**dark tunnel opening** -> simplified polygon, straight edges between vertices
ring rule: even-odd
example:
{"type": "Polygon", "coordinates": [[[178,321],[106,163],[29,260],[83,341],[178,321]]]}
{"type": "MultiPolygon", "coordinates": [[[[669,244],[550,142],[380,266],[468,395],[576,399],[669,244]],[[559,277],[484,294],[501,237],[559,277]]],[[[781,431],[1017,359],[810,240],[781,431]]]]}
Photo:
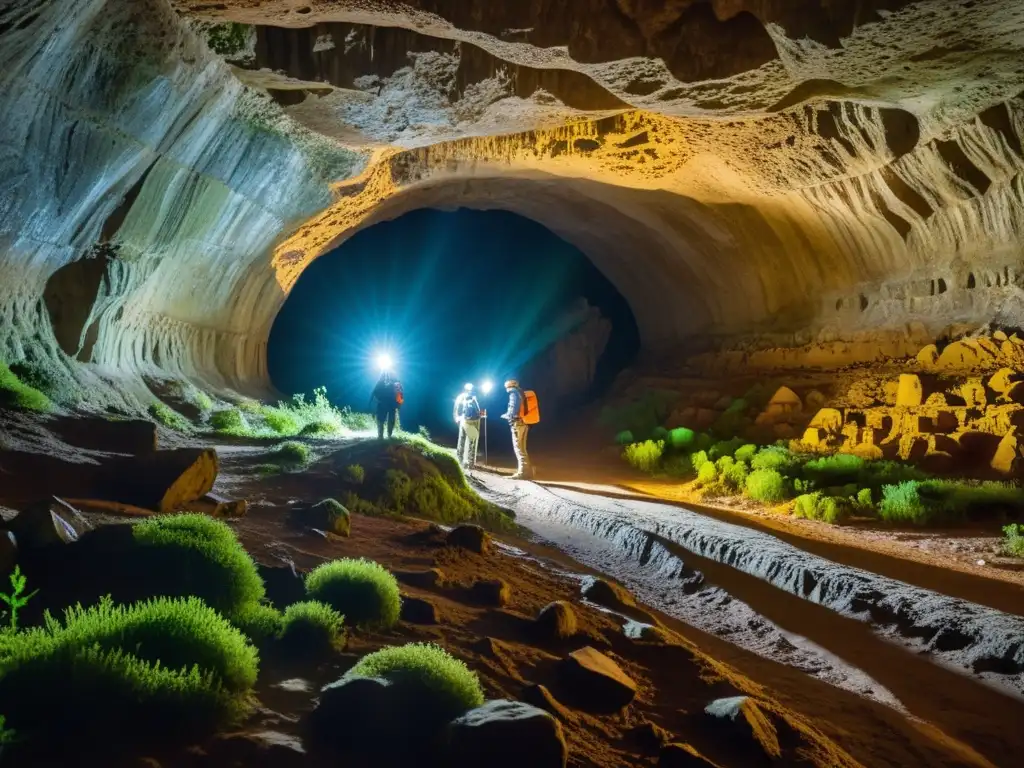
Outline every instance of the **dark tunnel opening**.
{"type": "Polygon", "coordinates": [[[400,417],[407,430],[423,425],[438,437],[453,438],[452,401],[465,382],[493,381],[495,390],[482,402],[496,425],[505,405],[504,378],[515,376],[539,394],[545,423],[558,423],[605,391],[640,350],[640,337],[633,314],[625,299],[583,253],[534,221],[506,211],[420,209],[365,229],[311,264],[299,279],[273,324],[268,345],[268,368],[275,387],[283,393],[307,392],[324,385],[332,402],[359,410],[369,410],[369,395],[377,373],[375,357],[384,350],[392,355],[407,398],[400,417]]]}

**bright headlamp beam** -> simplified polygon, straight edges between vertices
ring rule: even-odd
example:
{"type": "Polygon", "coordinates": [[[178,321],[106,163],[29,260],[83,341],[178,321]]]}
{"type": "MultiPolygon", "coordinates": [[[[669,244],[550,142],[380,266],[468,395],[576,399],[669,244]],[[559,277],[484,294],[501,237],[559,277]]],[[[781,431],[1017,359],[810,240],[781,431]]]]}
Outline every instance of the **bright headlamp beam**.
{"type": "Polygon", "coordinates": [[[393,364],[393,360],[390,354],[386,353],[381,353],[376,356],[376,364],[381,371],[391,371],[393,364]]]}
{"type": "Polygon", "coordinates": [[[481,385],[481,390],[484,395],[488,394],[493,388],[493,382],[489,380],[485,380],[481,385]]]}

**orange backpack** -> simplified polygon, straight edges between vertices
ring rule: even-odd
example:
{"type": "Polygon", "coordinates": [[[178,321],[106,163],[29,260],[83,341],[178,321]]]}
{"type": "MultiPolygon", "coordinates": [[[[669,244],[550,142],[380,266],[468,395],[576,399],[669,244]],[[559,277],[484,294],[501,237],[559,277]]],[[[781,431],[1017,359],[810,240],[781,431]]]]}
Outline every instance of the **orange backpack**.
{"type": "Polygon", "coordinates": [[[525,390],[522,394],[522,399],[520,407],[519,416],[523,423],[529,425],[533,425],[539,423],[540,419],[539,406],[537,395],[533,390],[525,390]]]}

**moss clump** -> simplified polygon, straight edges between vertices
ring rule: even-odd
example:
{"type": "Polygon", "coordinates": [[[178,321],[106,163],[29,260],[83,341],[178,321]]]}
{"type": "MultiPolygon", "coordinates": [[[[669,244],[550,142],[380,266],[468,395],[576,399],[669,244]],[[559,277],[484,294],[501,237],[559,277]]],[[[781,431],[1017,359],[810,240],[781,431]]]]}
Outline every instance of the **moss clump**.
{"type": "Polygon", "coordinates": [[[77,402],[80,398],[80,390],[78,384],[68,372],[56,363],[52,362],[47,363],[24,360],[10,364],[10,371],[25,385],[39,391],[52,401],[60,403],[70,403],[77,402]]]}
{"type": "Polygon", "coordinates": [[[162,425],[180,432],[185,432],[190,431],[192,426],[188,419],[162,402],[157,401],[150,405],[148,411],[151,417],[156,421],[162,425]]]}
{"type": "Polygon", "coordinates": [[[322,564],[308,574],[306,578],[306,591],[311,599],[328,605],[343,615],[346,621],[355,626],[387,628],[394,625],[399,618],[401,603],[398,584],[394,576],[378,563],[365,559],[343,559],[322,564]]]}
{"type": "Polygon", "coordinates": [[[748,443],[739,447],[734,453],[734,457],[737,461],[741,461],[749,464],[760,448],[754,444],[748,443]]]}
{"type": "Polygon", "coordinates": [[[261,417],[268,428],[281,435],[290,436],[298,434],[302,427],[298,418],[293,414],[284,408],[277,408],[269,406],[264,406],[258,412],[261,417]]]}
{"type": "Polygon", "coordinates": [[[747,476],[745,487],[746,495],[755,500],[765,503],[775,504],[785,500],[787,493],[785,479],[778,471],[771,469],[756,469],[747,476]]]}
{"type": "Polygon", "coordinates": [[[788,474],[796,470],[800,464],[800,459],[788,449],[780,446],[768,446],[761,449],[750,461],[753,470],[773,470],[782,474],[788,474]]]}
{"type": "Polygon", "coordinates": [[[109,737],[109,723],[116,722],[124,738],[184,738],[233,724],[249,709],[248,694],[259,672],[257,652],[235,628],[198,598],[153,600],[129,606],[115,605],[108,599],[90,608],[75,607],[66,611],[63,622],[49,617],[45,626],[0,636],[0,708],[8,713],[9,725],[27,737],[66,739],[72,732],[77,739],[94,742],[109,737]]]}
{"type": "Polygon", "coordinates": [[[1003,527],[1003,548],[1006,554],[1011,556],[1024,558],[1024,525],[1018,524],[1012,524],[1003,527]]]}
{"type": "Polygon", "coordinates": [[[25,383],[5,364],[0,361],[0,407],[5,407],[42,412],[50,412],[53,408],[53,404],[49,397],[39,390],[25,383]]]}
{"type": "Polygon", "coordinates": [[[658,469],[666,444],[662,441],[649,440],[642,443],[636,443],[626,446],[623,456],[629,464],[640,471],[653,474],[658,469]]]}
{"type": "Polygon", "coordinates": [[[401,688],[403,697],[415,703],[422,718],[441,725],[469,710],[481,706],[484,701],[483,691],[478,677],[465,664],[437,646],[426,644],[411,644],[403,646],[387,648],[365,656],[345,675],[345,679],[364,678],[378,678],[386,680],[401,688]]]}
{"type": "Polygon", "coordinates": [[[302,465],[310,462],[311,454],[309,448],[305,444],[295,441],[289,441],[282,444],[268,457],[275,463],[283,465],[302,465]]]}
{"type": "Polygon", "coordinates": [[[305,601],[288,606],[284,614],[280,638],[282,645],[292,651],[306,653],[325,653],[337,647],[340,643],[343,620],[342,615],[326,604],[314,601],[305,601]]]}
{"type": "Polygon", "coordinates": [[[264,603],[249,603],[234,613],[231,617],[231,623],[258,647],[262,647],[279,635],[282,627],[282,614],[272,606],[264,603]]]}
{"type": "Polygon", "coordinates": [[[229,408],[215,411],[210,415],[209,420],[210,426],[219,433],[237,436],[247,436],[252,432],[240,408],[229,408]]]}
{"type": "Polygon", "coordinates": [[[345,474],[347,480],[352,483],[360,485],[365,481],[365,470],[360,464],[351,464],[346,467],[345,474]]]}
{"type": "Polygon", "coordinates": [[[718,471],[716,465],[710,461],[705,461],[697,471],[697,476],[696,481],[698,485],[707,488],[714,486],[718,479],[718,471]]]}
{"type": "Polygon", "coordinates": [[[614,441],[617,445],[626,446],[636,441],[633,433],[629,430],[622,430],[616,434],[614,441]]]}
{"type": "Polygon", "coordinates": [[[818,492],[798,496],[794,503],[794,516],[807,519],[818,520],[833,524],[838,524],[848,517],[851,511],[851,504],[848,499],[841,497],[830,497],[818,492]]]}
{"type": "Polygon", "coordinates": [[[195,595],[226,615],[232,616],[261,601],[265,593],[264,585],[253,561],[228,525],[221,521],[200,514],[178,514],[151,518],[135,525],[132,531],[134,540],[138,547],[136,586],[147,591],[149,595],[184,596],[195,595]]]}

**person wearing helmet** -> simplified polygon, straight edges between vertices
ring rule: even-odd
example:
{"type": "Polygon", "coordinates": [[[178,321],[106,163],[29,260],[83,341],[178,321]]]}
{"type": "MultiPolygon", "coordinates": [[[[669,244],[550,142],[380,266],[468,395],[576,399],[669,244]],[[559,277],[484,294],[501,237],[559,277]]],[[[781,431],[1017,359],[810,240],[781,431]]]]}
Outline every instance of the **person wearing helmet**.
{"type": "Polygon", "coordinates": [[[471,383],[466,383],[461,394],[456,398],[453,417],[459,427],[459,434],[456,454],[460,463],[465,469],[471,469],[475,466],[480,429],[481,410],[471,383]]]}
{"type": "Polygon", "coordinates": [[[507,412],[500,417],[509,422],[514,452],[517,460],[517,471],[512,475],[512,479],[530,478],[534,475],[527,450],[527,439],[530,425],[525,424],[521,416],[524,395],[517,380],[509,379],[505,384],[505,388],[509,395],[509,402],[507,412]]]}

